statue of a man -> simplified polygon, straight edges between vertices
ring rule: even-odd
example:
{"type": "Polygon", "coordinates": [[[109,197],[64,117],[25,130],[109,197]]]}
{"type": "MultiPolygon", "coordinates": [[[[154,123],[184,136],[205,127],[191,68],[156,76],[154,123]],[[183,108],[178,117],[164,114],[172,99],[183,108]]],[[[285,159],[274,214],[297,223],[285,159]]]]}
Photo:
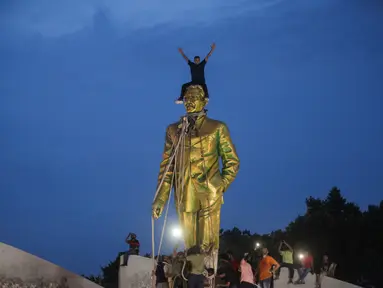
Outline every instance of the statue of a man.
{"type": "Polygon", "coordinates": [[[219,245],[220,213],[223,202],[223,194],[234,180],[238,172],[239,166],[239,161],[234,144],[233,145],[226,123],[208,118],[204,108],[207,103],[205,97],[203,88],[197,84],[188,87],[184,97],[184,105],[188,114],[181,121],[168,125],[166,133],[166,141],[158,181],[157,193],[152,206],[153,215],[155,219],[159,218],[169,197],[170,191],[174,186],[176,208],[183,233],[186,249],[198,245],[204,250],[213,247],[217,252],[219,245]],[[219,162],[220,157],[222,161],[222,171],[220,171],[219,162]],[[177,150],[176,145],[181,142],[177,150]]]}

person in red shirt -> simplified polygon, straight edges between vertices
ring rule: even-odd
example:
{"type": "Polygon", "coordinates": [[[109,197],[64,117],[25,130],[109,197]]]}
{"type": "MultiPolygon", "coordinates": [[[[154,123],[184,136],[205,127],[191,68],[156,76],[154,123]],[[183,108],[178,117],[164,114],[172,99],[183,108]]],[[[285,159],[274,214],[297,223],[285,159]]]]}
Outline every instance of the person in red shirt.
{"type": "Polygon", "coordinates": [[[136,234],[130,232],[126,239],[126,242],[129,246],[129,251],[131,255],[138,255],[139,253],[140,243],[137,238],[136,234]]]}
{"type": "Polygon", "coordinates": [[[132,233],[129,233],[129,234],[126,238],[125,242],[129,245],[129,249],[126,253],[125,251],[124,264],[124,266],[127,265],[129,256],[132,255],[139,255],[139,251],[140,243],[137,238],[136,234],[132,233]]]}
{"type": "Polygon", "coordinates": [[[230,258],[230,262],[234,270],[234,271],[238,272],[239,270],[239,266],[240,266],[239,262],[235,259],[231,251],[227,251],[227,253],[226,253],[229,257],[230,258]]]}
{"type": "Polygon", "coordinates": [[[308,275],[308,273],[313,271],[313,257],[307,252],[303,254],[301,260],[301,268],[298,269],[298,271],[299,279],[294,283],[297,284],[305,284],[304,278],[308,275]]]}

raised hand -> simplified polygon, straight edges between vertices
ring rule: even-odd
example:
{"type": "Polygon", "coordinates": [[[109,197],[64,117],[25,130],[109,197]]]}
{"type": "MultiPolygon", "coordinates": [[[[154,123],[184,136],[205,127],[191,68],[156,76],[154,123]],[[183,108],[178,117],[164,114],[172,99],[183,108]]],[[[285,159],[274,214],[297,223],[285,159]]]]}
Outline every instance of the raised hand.
{"type": "Polygon", "coordinates": [[[211,48],[214,49],[216,48],[216,44],[214,43],[212,43],[211,48]]]}

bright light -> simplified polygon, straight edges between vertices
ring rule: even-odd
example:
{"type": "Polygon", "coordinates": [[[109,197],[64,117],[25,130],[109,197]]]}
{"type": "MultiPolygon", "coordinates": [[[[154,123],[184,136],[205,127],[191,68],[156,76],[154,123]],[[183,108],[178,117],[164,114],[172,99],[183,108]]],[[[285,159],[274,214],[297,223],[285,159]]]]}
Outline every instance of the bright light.
{"type": "Polygon", "coordinates": [[[260,247],[260,243],[257,242],[256,245],[257,248],[260,247]]]}
{"type": "Polygon", "coordinates": [[[175,226],[172,230],[172,236],[175,238],[180,239],[182,236],[182,230],[180,228],[176,227],[175,226]]]}
{"type": "Polygon", "coordinates": [[[304,255],[303,254],[299,254],[299,259],[301,259],[301,261],[304,257],[304,255]]]}

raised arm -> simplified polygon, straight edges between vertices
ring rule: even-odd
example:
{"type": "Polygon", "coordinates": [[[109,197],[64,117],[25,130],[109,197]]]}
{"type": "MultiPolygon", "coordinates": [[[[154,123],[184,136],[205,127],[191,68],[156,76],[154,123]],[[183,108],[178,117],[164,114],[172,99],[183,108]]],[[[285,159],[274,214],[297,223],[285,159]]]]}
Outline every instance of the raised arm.
{"type": "Polygon", "coordinates": [[[206,54],[205,61],[207,62],[209,57],[211,56],[216,47],[216,45],[214,42],[211,46],[211,49],[207,55],[206,54]]]}
{"type": "Polygon", "coordinates": [[[184,53],[182,48],[178,48],[178,50],[179,52],[186,61],[187,62],[191,61],[189,59],[184,53]]]}
{"type": "Polygon", "coordinates": [[[224,188],[223,186],[225,192],[227,189],[234,180],[238,172],[239,168],[240,161],[236,152],[235,147],[231,139],[229,131],[226,124],[222,123],[219,129],[219,155],[221,156],[223,165],[222,172],[222,177],[224,188]]]}
{"type": "Polygon", "coordinates": [[[293,252],[293,248],[285,241],[282,242],[288,247],[288,249],[292,252],[293,252]]]}

